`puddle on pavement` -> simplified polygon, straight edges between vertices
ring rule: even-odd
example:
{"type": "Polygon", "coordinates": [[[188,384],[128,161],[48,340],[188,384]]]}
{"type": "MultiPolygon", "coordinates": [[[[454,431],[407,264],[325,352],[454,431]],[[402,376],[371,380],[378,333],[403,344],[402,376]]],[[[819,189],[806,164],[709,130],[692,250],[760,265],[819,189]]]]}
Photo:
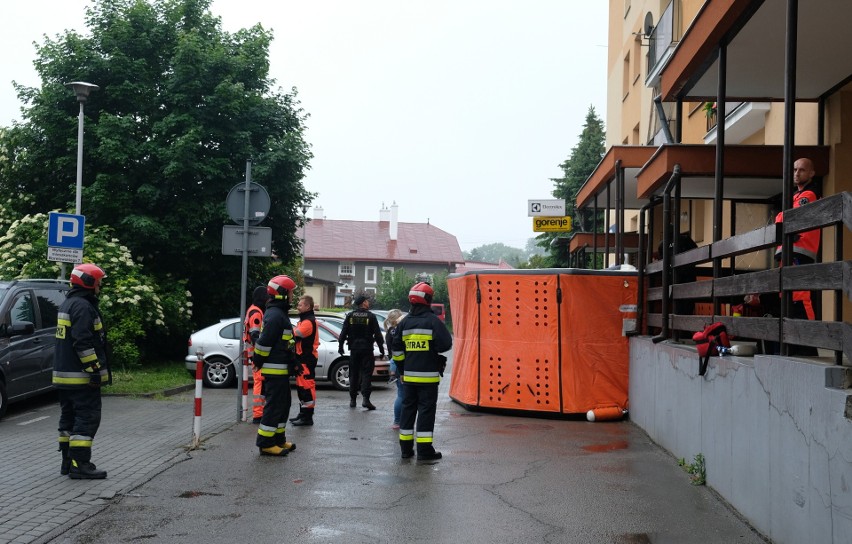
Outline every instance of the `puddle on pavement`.
{"type": "Polygon", "coordinates": [[[586,451],[596,453],[627,449],[629,447],[629,443],[626,441],[620,440],[622,441],[616,441],[603,444],[594,444],[590,445],[582,446],[582,449],[586,451]]]}
{"type": "Polygon", "coordinates": [[[178,495],[179,498],[194,498],[205,495],[210,496],[224,496],[220,493],[215,493],[199,491],[192,491],[186,491],[178,495]]]}

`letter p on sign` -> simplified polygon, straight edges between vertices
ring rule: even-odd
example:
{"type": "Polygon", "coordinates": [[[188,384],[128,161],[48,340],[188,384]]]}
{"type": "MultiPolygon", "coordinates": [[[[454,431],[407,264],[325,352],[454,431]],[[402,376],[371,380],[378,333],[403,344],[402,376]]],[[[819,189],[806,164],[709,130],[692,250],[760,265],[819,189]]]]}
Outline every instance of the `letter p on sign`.
{"type": "Polygon", "coordinates": [[[52,212],[49,214],[48,247],[55,247],[73,249],[83,249],[85,217],[81,215],[66,214],[60,213],[52,212]]]}

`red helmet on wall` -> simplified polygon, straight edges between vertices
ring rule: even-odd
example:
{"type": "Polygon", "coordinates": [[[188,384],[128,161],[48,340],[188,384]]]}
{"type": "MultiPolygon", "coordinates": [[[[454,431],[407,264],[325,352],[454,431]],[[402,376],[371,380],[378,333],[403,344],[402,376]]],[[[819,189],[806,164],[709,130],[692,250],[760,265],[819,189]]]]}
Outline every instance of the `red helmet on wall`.
{"type": "Polygon", "coordinates": [[[93,264],[87,263],[75,266],[70,275],[70,283],[88,289],[95,289],[96,285],[106,276],[105,272],[99,267],[93,264]]]}
{"type": "Polygon", "coordinates": [[[408,296],[409,301],[413,304],[421,304],[426,305],[431,304],[434,292],[433,288],[427,283],[423,282],[419,282],[412,287],[408,296]]]}
{"type": "Polygon", "coordinates": [[[296,288],[296,284],[289,276],[283,275],[279,275],[270,280],[267,285],[267,292],[273,299],[278,300],[284,299],[296,288]]]}

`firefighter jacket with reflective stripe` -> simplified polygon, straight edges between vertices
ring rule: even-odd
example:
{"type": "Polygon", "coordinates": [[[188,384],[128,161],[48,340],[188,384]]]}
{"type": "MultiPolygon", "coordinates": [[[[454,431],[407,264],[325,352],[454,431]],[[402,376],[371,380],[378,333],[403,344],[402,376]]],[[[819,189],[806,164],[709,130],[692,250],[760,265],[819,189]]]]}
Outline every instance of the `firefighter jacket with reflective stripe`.
{"type": "MultiPolygon", "coordinates": [[[[809,258],[811,263],[816,261],[820,243],[821,235],[821,229],[816,229],[800,233],[794,236],[793,247],[793,251],[794,257],[798,254],[809,258]]],[[[793,197],[793,208],[798,208],[818,199],[815,193],[809,189],[804,189],[795,193],[793,197]]],[[[783,212],[779,212],[776,217],[776,223],[783,222],[783,212]]],[[[776,247],[776,260],[780,260],[781,256],[781,246],[776,247]]]]}
{"type": "Polygon", "coordinates": [[[342,349],[346,341],[350,351],[368,351],[372,352],[374,343],[378,346],[381,354],[384,355],[384,339],[376,317],[373,313],[366,309],[362,308],[358,308],[346,315],[339,339],[339,347],[342,349]]]}
{"type": "Polygon", "coordinates": [[[314,311],[310,311],[299,314],[300,320],[294,331],[294,335],[296,338],[296,360],[301,363],[311,362],[315,363],[318,359],[319,336],[314,311]]]}
{"type": "Polygon", "coordinates": [[[254,352],[254,343],[259,337],[261,331],[263,318],[263,310],[254,304],[248,308],[244,322],[244,329],[243,340],[248,357],[252,356],[254,352]]]}
{"type": "Polygon", "coordinates": [[[105,383],[108,375],[108,369],[106,351],[106,333],[104,329],[101,315],[97,307],[98,303],[93,291],[76,286],[68,292],[66,299],[61,305],[58,311],[54,360],[53,383],[57,388],[66,389],[88,387],[92,373],[99,373],[105,383]]]}
{"type": "Polygon", "coordinates": [[[261,367],[261,374],[265,377],[289,377],[289,369],[295,362],[295,356],[293,350],[293,332],[292,325],[288,316],[289,304],[285,301],[276,301],[268,302],[266,311],[264,315],[261,333],[255,344],[255,349],[253,359],[255,366],[261,367]]]}
{"type": "Polygon", "coordinates": [[[452,337],[445,325],[432,311],[429,306],[417,304],[412,306],[412,310],[397,326],[393,337],[392,356],[401,374],[401,378],[404,384],[427,385],[439,383],[443,370],[445,358],[438,354],[450,350],[452,346],[452,337]]]}

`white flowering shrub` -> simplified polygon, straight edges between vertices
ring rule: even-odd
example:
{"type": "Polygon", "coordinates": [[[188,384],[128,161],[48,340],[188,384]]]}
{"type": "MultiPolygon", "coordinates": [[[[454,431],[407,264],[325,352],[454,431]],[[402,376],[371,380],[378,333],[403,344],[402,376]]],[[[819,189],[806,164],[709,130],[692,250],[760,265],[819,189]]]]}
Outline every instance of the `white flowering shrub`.
{"type": "MultiPolygon", "coordinates": [[[[107,274],[99,298],[111,351],[110,363],[114,366],[126,367],[142,364],[146,345],[155,345],[158,338],[174,334],[184,336],[191,328],[191,296],[184,281],[176,280],[157,283],[151,276],[144,273],[142,263],[135,262],[128,248],[115,239],[108,228],[87,226],[84,244],[84,261],[99,265],[107,274]]],[[[7,204],[2,203],[0,210],[0,279],[30,278],[60,278],[60,264],[47,260],[47,240],[48,214],[41,213],[12,219],[7,204]]],[[[65,280],[74,265],[67,264],[65,280]]]]}

